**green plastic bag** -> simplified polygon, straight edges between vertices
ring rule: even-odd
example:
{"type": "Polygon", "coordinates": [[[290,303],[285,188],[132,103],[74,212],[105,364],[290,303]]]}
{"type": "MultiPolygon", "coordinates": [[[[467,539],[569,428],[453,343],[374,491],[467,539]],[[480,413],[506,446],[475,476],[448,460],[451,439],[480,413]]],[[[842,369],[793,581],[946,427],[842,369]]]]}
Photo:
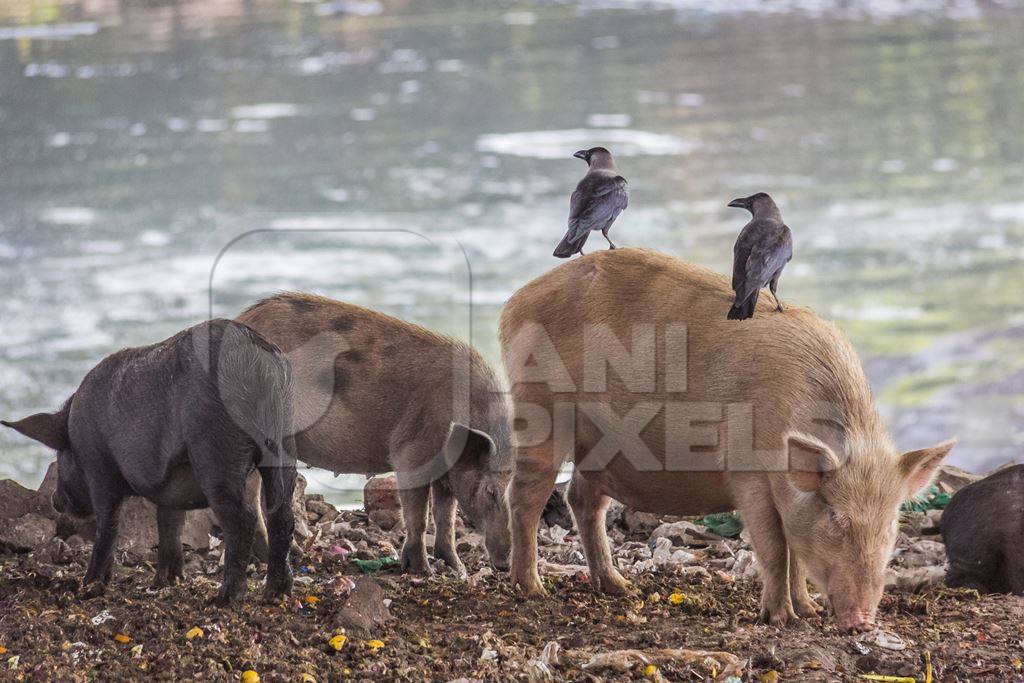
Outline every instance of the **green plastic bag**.
{"type": "Polygon", "coordinates": [[[705,527],[715,534],[727,538],[734,538],[739,536],[743,528],[742,522],[738,515],[733,512],[708,515],[697,520],[696,523],[705,527]]]}
{"type": "Polygon", "coordinates": [[[383,557],[378,559],[364,560],[354,558],[350,561],[357,566],[363,573],[372,573],[397,563],[398,559],[394,557],[383,557]]]}
{"type": "Polygon", "coordinates": [[[901,506],[901,511],[906,512],[921,512],[932,509],[944,509],[949,502],[951,498],[950,494],[941,491],[936,485],[932,485],[920,496],[910,501],[908,501],[901,506]]]}

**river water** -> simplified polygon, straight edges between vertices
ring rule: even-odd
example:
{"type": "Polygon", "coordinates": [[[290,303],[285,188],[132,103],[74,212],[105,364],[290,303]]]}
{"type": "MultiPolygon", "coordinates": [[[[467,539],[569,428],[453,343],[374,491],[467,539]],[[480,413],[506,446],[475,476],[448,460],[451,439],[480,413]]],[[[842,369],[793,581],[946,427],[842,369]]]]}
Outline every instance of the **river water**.
{"type": "MultiPolygon", "coordinates": [[[[841,323],[856,344],[900,447],[915,448],[958,434],[953,462],[981,472],[1024,452],[1024,8],[987,2],[915,0],[726,2],[609,0],[552,2],[167,0],[153,2],[9,0],[0,4],[0,318],[0,417],[56,408],[94,363],[117,348],[159,340],[209,315],[231,316],[258,297],[284,289],[309,290],[368,306],[472,340],[490,359],[498,359],[495,324],[502,302],[521,284],[555,264],[549,253],[563,232],[569,194],[584,168],[570,153],[595,143],[611,147],[631,185],[631,205],[612,231],[620,245],[649,246],[728,272],[732,243],[747,214],[724,206],[731,198],[763,190],[775,195],[794,234],[796,255],[781,284],[782,295],[841,323]]],[[[53,455],[6,430],[0,433],[0,475],[35,485],[53,455]]],[[[317,488],[358,488],[360,479],[313,476],[317,488]]]]}

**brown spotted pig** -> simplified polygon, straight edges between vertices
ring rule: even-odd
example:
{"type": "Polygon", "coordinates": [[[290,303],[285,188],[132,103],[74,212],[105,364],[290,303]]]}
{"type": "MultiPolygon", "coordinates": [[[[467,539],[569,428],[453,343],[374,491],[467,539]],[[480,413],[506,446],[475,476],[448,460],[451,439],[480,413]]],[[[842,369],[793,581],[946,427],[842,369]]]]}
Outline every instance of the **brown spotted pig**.
{"type": "Polygon", "coordinates": [[[466,571],[455,550],[454,526],[457,502],[483,535],[492,564],[507,569],[509,537],[506,489],[511,467],[511,410],[502,382],[477,352],[461,342],[372,310],[313,295],[286,292],[259,302],[237,317],[283,349],[292,365],[295,387],[296,444],[298,460],[339,473],[396,473],[406,532],[402,555],[402,567],[417,573],[430,572],[423,540],[431,495],[436,526],[435,556],[462,574],[466,571]]]}
{"type": "Polygon", "coordinates": [[[818,610],[806,590],[805,571],[828,598],[840,626],[851,630],[872,628],[896,534],[898,506],[929,483],[954,441],[900,455],[874,406],[871,391],[855,351],[839,329],[805,309],[790,307],[780,314],[759,303],[752,319],[734,322],[723,317],[733,295],[723,275],[648,250],[620,249],[594,253],[556,268],[526,284],[508,302],[501,316],[501,343],[516,405],[518,451],[509,492],[512,526],[512,578],[528,595],[544,593],[536,567],[537,523],[563,459],[575,462],[569,497],[595,585],[608,592],[624,592],[629,585],[613,564],[602,517],[611,498],[639,510],[662,514],[695,515],[739,509],[762,567],[761,617],[778,626],[818,610]]]}

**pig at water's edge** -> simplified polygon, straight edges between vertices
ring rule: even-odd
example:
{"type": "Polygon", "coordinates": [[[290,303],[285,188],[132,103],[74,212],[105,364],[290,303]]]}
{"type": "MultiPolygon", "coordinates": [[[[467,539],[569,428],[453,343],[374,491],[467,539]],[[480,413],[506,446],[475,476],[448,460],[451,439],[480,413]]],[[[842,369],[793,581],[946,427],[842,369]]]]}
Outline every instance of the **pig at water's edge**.
{"type": "Polygon", "coordinates": [[[952,587],[973,588],[983,592],[1024,594],[1024,465],[1017,465],[999,471],[983,479],[970,484],[957,492],[944,510],[941,520],[941,529],[948,560],[945,582],[952,587]]]}
{"type": "Polygon", "coordinates": [[[461,342],[368,309],[312,295],[285,292],[255,304],[237,317],[278,345],[288,356],[295,376],[297,447],[298,460],[339,473],[396,473],[406,532],[401,561],[406,569],[419,573],[429,572],[424,536],[431,495],[436,526],[434,555],[462,574],[466,571],[455,550],[454,524],[457,502],[483,535],[491,562],[500,569],[507,568],[509,545],[508,511],[506,495],[512,455],[510,402],[500,379],[477,352],[461,342]]]}
{"type": "Polygon", "coordinates": [[[96,538],[84,582],[92,593],[102,592],[111,577],[120,505],[127,496],[141,495],[158,506],[158,553],[155,586],[167,585],[182,577],[183,557],[180,538],[186,510],[210,506],[225,534],[224,580],[214,603],[223,606],[243,597],[256,516],[244,493],[247,475],[255,468],[260,472],[268,511],[269,553],[264,599],[272,600],[289,591],[293,580],[287,557],[293,530],[291,495],[296,477],[290,406],[291,391],[288,363],[281,353],[251,328],[225,320],[211,320],[151,346],[125,349],[109,356],[90,371],[60,412],[37,414],[14,423],[2,423],[58,451],[58,484],[52,500],[57,511],[83,516],[96,514],[96,538]]]}
{"type": "Polygon", "coordinates": [[[805,571],[827,596],[842,628],[871,628],[883,589],[885,569],[895,542],[898,505],[928,484],[953,442],[900,455],[874,408],[870,389],[854,349],[836,327],[797,307],[778,314],[762,303],[750,321],[723,320],[732,293],[725,276],[646,250],[620,249],[591,254],[556,268],[528,283],[511,297],[501,316],[501,343],[516,405],[518,450],[509,492],[512,528],[512,579],[530,595],[544,592],[536,567],[536,526],[562,461],[571,457],[576,464],[569,496],[594,583],[606,591],[623,592],[629,585],[613,565],[602,517],[611,497],[635,509],[664,514],[697,515],[736,508],[741,512],[762,567],[762,617],[777,625],[818,610],[806,591],[805,571]],[[656,337],[650,353],[638,349],[653,327],[656,337]],[[604,386],[594,375],[611,355],[604,386]],[[553,421],[555,437],[544,438],[543,419],[553,421]],[[654,363],[649,383],[644,360],[654,363]],[[588,453],[611,459],[588,462],[588,453]]]}

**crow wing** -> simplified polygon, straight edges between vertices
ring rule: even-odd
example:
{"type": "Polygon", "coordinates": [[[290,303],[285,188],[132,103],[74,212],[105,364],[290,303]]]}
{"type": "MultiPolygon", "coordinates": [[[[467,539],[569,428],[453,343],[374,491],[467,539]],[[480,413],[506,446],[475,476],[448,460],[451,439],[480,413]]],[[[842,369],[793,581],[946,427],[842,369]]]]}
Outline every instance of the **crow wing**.
{"type": "MultiPolygon", "coordinates": [[[[735,288],[738,303],[744,301],[754,292],[767,285],[775,275],[781,271],[792,257],[792,239],[790,229],[784,224],[774,221],[752,221],[748,227],[754,227],[748,240],[744,240],[746,256],[742,265],[743,271],[741,288],[735,288]]],[[[734,266],[734,286],[736,280],[737,270],[741,267],[738,261],[734,266]]]]}
{"type": "Polygon", "coordinates": [[[621,212],[628,207],[628,183],[623,177],[597,173],[588,173],[580,182],[571,197],[568,224],[572,242],[579,240],[595,230],[602,230],[610,226],[621,212]]]}

